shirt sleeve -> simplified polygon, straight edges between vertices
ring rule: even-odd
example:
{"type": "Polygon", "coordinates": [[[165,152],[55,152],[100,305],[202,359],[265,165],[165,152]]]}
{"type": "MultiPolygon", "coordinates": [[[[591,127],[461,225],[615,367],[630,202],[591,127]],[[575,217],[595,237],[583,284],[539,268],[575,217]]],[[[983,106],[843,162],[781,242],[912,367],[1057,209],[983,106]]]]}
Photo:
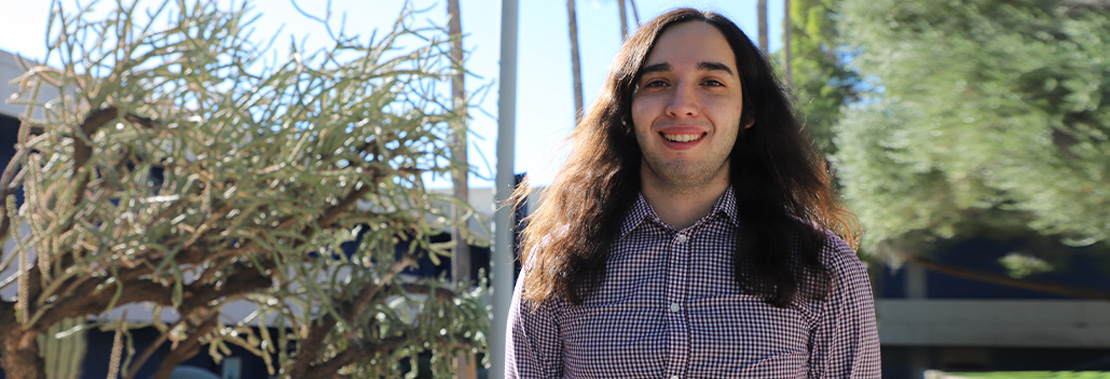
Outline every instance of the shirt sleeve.
{"type": "Polygon", "coordinates": [[[532,302],[522,299],[525,273],[522,272],[515,287],[508,319],[506,338],[505,374],[507,379],[520,379],[540,378],[545,379],[563,377],[563,351],[559,333],[557,314],[558,300],[546,301],[537,309],[532,302]]]}
{"type": "Polygon", "coordinates": [[[810,359],[810,377],[827,378],[877,378],[881,377],[880,352],[873,298],[866,268],[845,242],[834,236],[830,236],[827,267],[833,276],[833,284],[822,307],[818,323],[812,341],[810,359]]]}

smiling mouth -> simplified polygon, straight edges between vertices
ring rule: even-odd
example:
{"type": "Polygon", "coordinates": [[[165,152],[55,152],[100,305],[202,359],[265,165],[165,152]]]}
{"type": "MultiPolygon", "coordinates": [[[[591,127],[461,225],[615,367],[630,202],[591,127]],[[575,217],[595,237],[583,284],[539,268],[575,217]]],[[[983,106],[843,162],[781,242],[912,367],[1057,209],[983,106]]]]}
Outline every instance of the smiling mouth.
{"type": "Polygon", "coordinates": [[[672,142],[692,142],[700,139],[704,137],[708,133],[694,134],[672,134],[664,133],[660,132],[659,134],[665,139],[672,142]]]}

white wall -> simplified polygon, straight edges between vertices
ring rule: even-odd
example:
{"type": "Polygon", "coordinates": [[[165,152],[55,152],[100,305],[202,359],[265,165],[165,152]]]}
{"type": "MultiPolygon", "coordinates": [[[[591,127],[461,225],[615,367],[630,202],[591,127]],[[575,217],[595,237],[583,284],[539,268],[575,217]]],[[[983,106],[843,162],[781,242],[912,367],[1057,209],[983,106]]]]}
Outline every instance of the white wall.
{"type": "Polygon", "coordinates": [[[882,299],[876,302],[880,339],[885,346],[963,346],[1039,348],[1043,347],[1074,348],[1110,348],[1110,302],[1100,301],[1067,300],[904,300],[882,299]]]}

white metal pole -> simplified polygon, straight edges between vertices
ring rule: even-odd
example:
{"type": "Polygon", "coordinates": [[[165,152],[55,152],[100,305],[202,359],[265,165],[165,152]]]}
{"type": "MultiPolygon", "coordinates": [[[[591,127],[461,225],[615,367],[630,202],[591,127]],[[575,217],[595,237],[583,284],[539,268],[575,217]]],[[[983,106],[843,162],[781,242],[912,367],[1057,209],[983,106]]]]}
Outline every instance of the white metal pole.
{"type": "Polygon", "coordinates": [[[491,365],[489,379],[504,379],[506,331],[507,320],[514,284],[514,256],[512,226],[513,207],[504,206],[514,189],[515,181],[514,168],[515,124],[518,8],[518,0],[502,0],[501,29],[498,135],[496,144],[497,168],[495,183],[494,245],[491,256],[493,317],[489,338],[489,349],[491,365]]]}

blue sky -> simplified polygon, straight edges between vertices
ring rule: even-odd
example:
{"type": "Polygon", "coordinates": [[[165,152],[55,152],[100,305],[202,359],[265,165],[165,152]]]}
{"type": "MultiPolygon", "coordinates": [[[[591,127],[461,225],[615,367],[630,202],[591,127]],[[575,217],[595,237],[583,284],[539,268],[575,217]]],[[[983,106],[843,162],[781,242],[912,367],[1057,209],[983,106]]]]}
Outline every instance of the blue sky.
{"type": "MultiPolygon", "coordinates": [[[[560,162],[556,150],[572,129],[574,120],[566,2],[561,0],[519,0],[517,103],[515,172],[528,172],[539,184],[548,182],[560,162]]],[[[496,133],[498,67],[500,48],[500,0],[460,0],[465,47],[471,52],[466,67],[475,75],[466,79],[469,90],[492,84],[492,89],[479,105],[484,111],[472,111],[470,162],[476,167],[470,181],[472,187],[489,187],[494,174],[496,133]]],[[[620,46],[619,0],[577,0],[577,20],[585,102],[588,108],[603,81],[610,61],[620,46]]],[[[31,58],[40,58],[45,54],[44,39],[50,0],[0,0],[0,49],[31,58]]],[[[299,14],[289,0],[254,0],[255,11],[261,13],[254,36],[269,38],[281,28],[280,33],[306,39],[310,47],[328,43],[328,37],[323,27],[299,14]]],[[[346,32],[368,36],[374,29],[390,27],[405,2],[398,0],[332,0],[333,24],[338,27],[342,15],[346,12],[346,32]]],[[[684,6],[716,11],[732,18],[754,41],[757,37],[756,0],[636,0],[641,22],[670,9],[684,6]]],[[[770,0],[768,5],[771,51],[777,50],[781,44],[782,1],[770,0]]],[[[428,10],[419,16],[439,24],[446,23],[446,1],[413,0],[414,8],[428,10]]],[[[300,0],[296,3],[308,13],[322,16],[328,2],[300,0]]],[[[62,5],[70,10],[74,1],[64,0],[62,5]]],[[[628,11],[630,27],[635,27],[630,7],[628,11]]],[[[447,181],[439,181],[432,186],[450,186],[447,181]]],[[[111,6],[115,1],[101,1],[101,6],[111,6]]],[[[289,41],[284,36],[277,41],[289,41]]]]}

